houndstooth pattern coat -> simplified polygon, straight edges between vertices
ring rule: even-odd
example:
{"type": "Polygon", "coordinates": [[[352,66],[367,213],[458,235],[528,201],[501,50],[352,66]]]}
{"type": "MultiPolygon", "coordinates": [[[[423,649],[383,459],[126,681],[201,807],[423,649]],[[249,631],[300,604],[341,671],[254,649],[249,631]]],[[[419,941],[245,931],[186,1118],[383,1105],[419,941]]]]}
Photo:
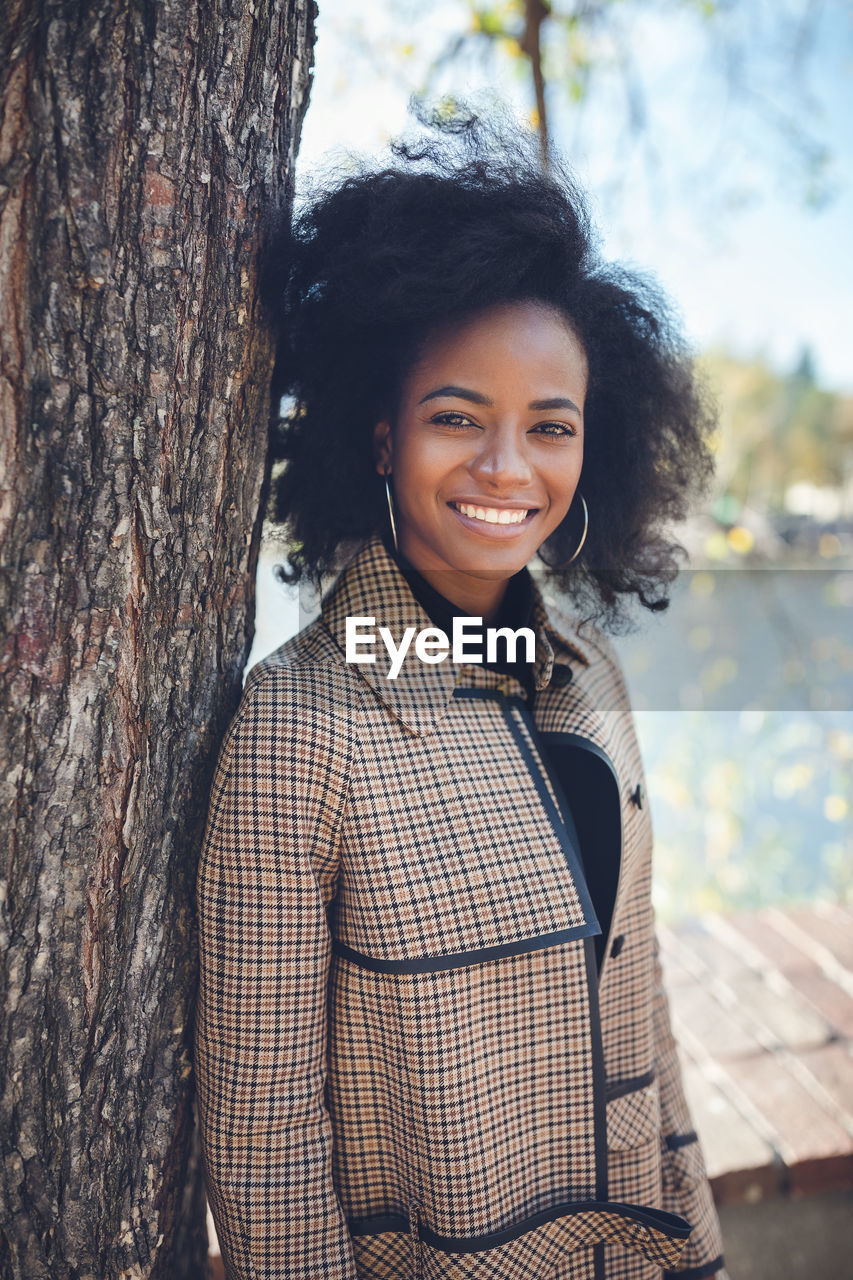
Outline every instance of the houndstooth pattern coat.
{"type": "Polygon", "coordinates": [[[652,834],[632,716],[616,657],[599,631],[584,640],[534,592],[536,698],[531,711],[516,679],[473,664],[423,664],[412,653],[394,681],[383,666],[345,663],[346,616],[373,617],[398,639],[405,627],[432,625],[377,536],[357,551],[326,596],[319,617],[252,670],[218,755],[198,873],[201,973],[195,1030],[195,1065],[208,1196],[230,1280],[660,1280],[664,1276],[725,1278],[718,1220],[683,1090],[657,958],[650,892],[652,834]],[[618,888],[600,975],[593,945],[599,929],[566,813],[566,798],[545,759],[549,742],[576,750],[578,763],[597,770],[602,839],[617,840],[618,888]]]}

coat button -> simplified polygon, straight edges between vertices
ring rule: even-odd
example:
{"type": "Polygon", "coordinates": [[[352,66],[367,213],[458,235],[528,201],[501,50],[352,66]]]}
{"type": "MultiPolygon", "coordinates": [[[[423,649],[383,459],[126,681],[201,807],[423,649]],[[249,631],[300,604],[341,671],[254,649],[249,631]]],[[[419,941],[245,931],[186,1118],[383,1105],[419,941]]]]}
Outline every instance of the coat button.
{"type": "Polygon", "coordinates": [[[568,665],[555,663],[552,671],[551,682],[557,687],[562,687],[570,684],[573,678],[572,670],[568,665]]]}
{"type": "Polygon", "coordinates": [[[644,792],[641,783],[638,782],[630,797],[632,801],[638,809],[642,809],[644,804],[644,792]]]}
{"type": "Polygon", "coordinates": [[[610,953],[612,958],[616,958],[620,953],[623,948],[625,941],[625,934],[615,936],[612,944],[610,953]]]}

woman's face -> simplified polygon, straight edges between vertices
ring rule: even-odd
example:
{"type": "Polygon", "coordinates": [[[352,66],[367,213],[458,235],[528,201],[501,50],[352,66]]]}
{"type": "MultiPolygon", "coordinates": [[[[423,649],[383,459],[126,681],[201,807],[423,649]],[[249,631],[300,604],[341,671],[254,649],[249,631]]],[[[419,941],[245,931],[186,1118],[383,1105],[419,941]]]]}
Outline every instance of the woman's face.
{"type": "Polygon", "coordinates": [[[379,422],[373,435],[378,473],[389,469],[400,551],[447,597],[497,607],[507,579],[522,568],[567,515],[580,476],[583,454],[583,410],[587,384],[587,360],[581,343],[560,313],[543,305],[525,302],[499,305],[431,334],[403,383],[396,423],[379,422]]]}

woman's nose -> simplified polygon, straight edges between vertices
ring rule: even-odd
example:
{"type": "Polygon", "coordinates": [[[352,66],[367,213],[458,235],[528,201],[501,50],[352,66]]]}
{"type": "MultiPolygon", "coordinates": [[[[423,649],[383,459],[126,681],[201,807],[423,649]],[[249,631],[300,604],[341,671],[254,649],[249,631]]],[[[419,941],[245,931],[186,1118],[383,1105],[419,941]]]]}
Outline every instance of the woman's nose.
{"type": "Polygon", "coordinates": [[[517,432],[495,430],[485,432],[481,444],[469,468],[473,478],[483,483],[505,488],[529,483],[532,477],[532,469],[526,446],[526,435],[520,437],[517,432]]]}

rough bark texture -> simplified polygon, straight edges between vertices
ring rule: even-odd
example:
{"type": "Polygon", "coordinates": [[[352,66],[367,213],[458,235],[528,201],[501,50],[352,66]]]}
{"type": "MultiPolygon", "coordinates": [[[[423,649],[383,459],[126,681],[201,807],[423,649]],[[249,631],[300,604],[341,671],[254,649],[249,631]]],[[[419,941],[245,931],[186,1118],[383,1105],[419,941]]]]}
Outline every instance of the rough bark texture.
{"type": "Polygon", "coordinates": [[[292,165],[307,97],[313,42],[313,0],[6,0],[0,42],[0,572],[0,788],[6,892],[0,913],[3,1001],[0,1029],[0,1275],[6,1280],[199,1276],[205,1247],[197,1157],[193,1151],[192,1015],[196,981],[192,882],[217,743],[235,707],[253,632],[254,578],[267,485],[266,428],[274,341],[256,289],[262,210],[280,210],[290,199],[292,165]]]}

